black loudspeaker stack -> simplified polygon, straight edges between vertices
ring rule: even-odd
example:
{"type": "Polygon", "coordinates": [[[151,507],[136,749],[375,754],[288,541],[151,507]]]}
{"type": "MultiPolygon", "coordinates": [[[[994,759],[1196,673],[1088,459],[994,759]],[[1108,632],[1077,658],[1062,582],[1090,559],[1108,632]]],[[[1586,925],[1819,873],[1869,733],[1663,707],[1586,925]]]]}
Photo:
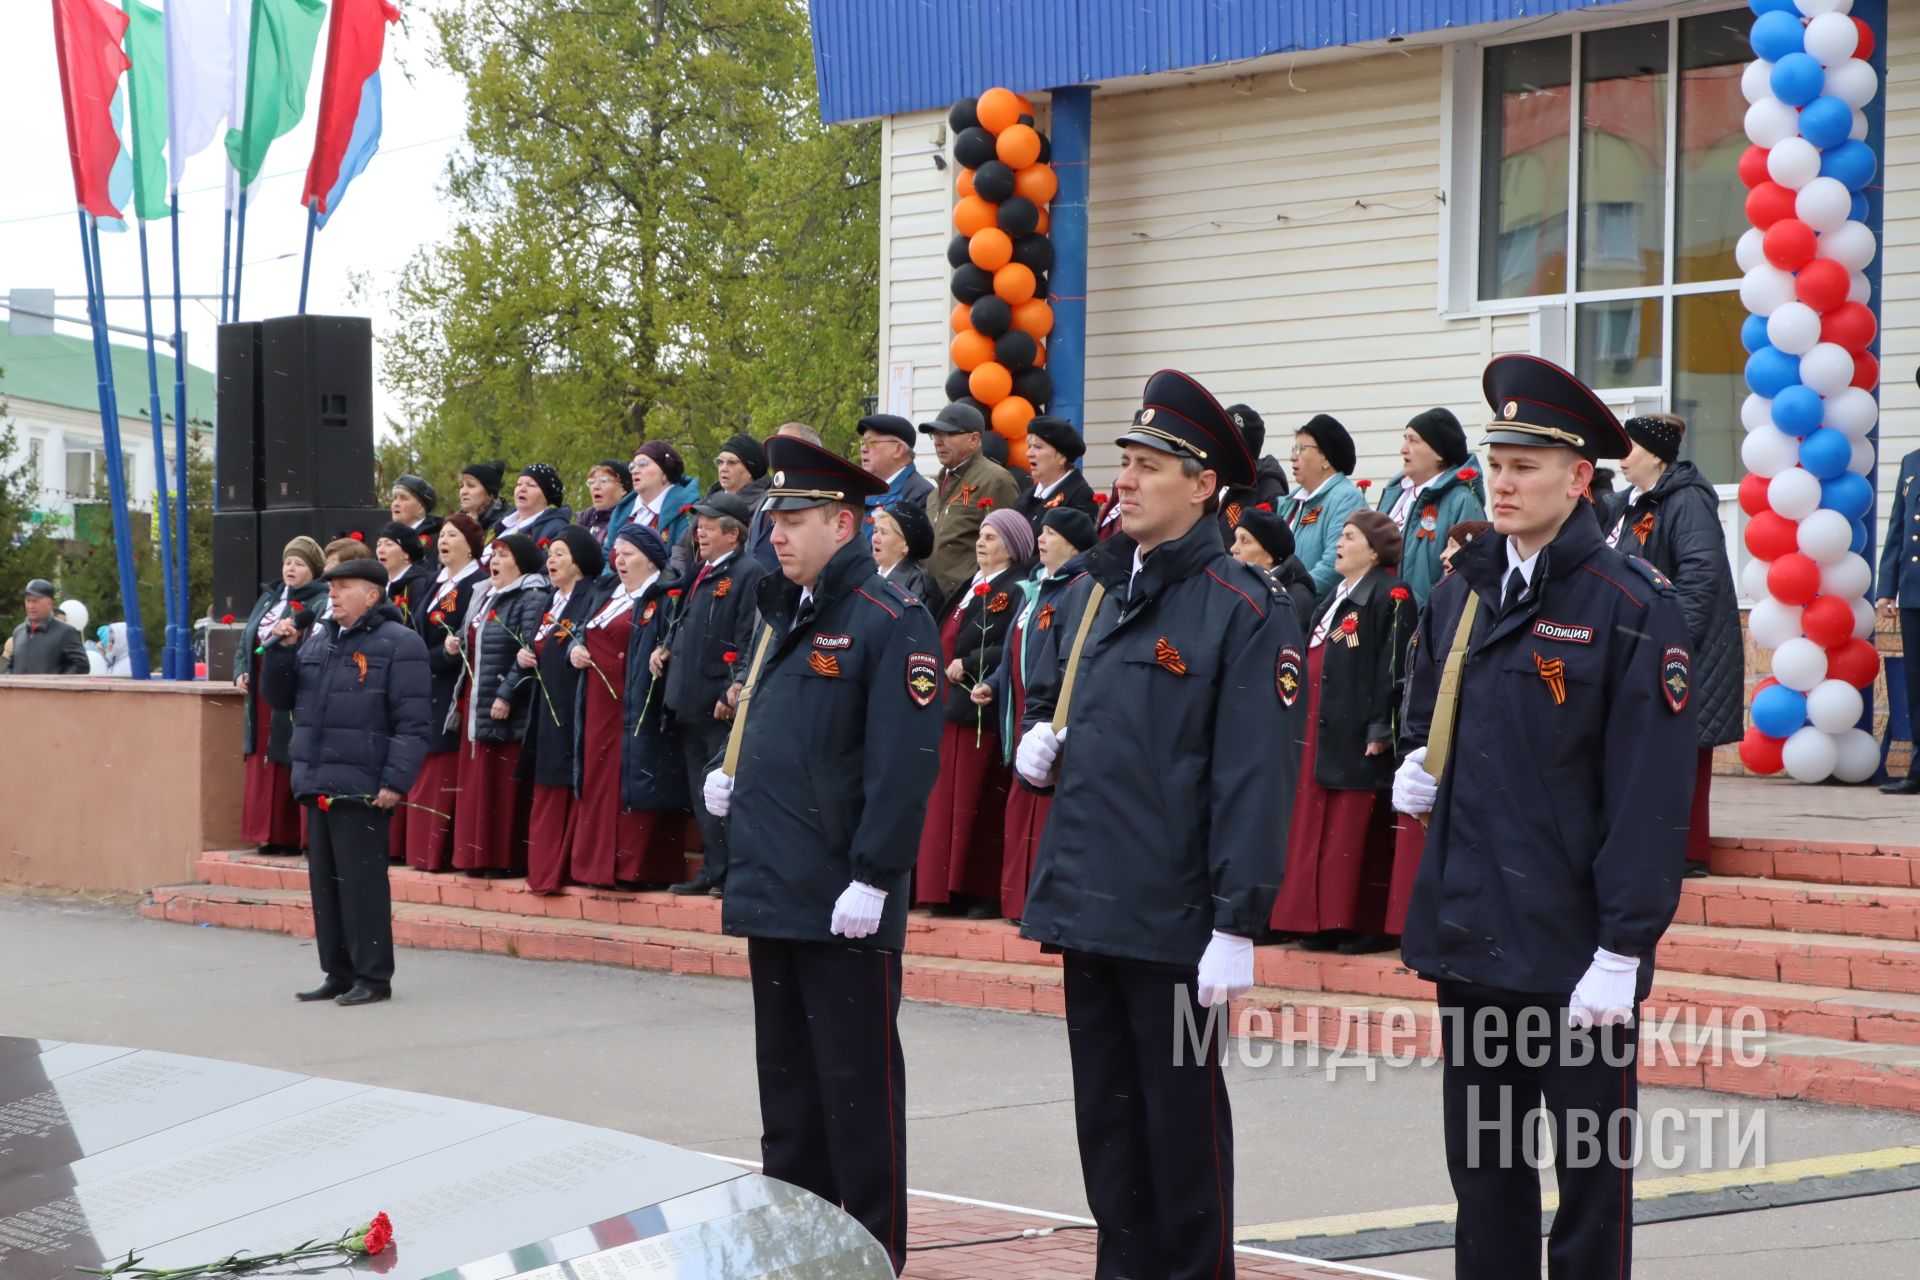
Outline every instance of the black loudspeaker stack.
{"type": "Polygon", "coordinates": [[[214,617],[244,618],[266,584],[280,580],[280,553],[291,538],[306,534],[321,543],[359,531],[370,546],[388,515],[376,505],[373,431],[371,322],[363,317],[307,315],[221,325],[218,336],[214,543],[214,617]]]}

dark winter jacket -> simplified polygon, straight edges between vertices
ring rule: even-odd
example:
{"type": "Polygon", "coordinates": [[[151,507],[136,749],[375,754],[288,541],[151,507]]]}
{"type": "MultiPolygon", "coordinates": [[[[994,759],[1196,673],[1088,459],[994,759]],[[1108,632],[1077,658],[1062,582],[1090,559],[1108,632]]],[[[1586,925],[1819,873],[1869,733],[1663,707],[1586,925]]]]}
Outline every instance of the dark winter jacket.
{"type": "Polygon", "coordinates": [[[904,558],[891,569],[880,575],[886,580],[899,587],[909,596],[923,604],[931,613],[939,609],[943,602],[937,598],[938,588],[931,576],[920,562],[909,557],[904,558]]]}
{"type": "MultiPolygon", "coordinates": [[[[553,591],[543,574],[528,574],[488,594],[479,606],[484,621],[475,644],[466,653],[475,688],[469,712],[472,741],[515,742],[523,738],[531,713],[557,718],[557,702],[542,694],[542,687],[532,671],[519,667],[516,658],[521,647],[530,647],[553,591]],[[511,710],[507,720],[494,720],[489,712],[495,699],[510,703],[511,710]]],[[[457,725],[458,702],[449,711],[449,722],[457,725]]],[[[464,667],[459,680],[467,680],[464,667]]]]}
{"type": "Polygon", "coordinates": [[[682,721],[712,721],[715,707],[733,683],[744,681],[748,649],[757,620],[753,591],[767,570],[749,556],[737,550],[716,570],[709,573],[697,565],[680,600],[672,630],[665,640],[671,655],[663,691],[666,707],[682,721]]]}
{"type": "Polygon", "coordinates": [[[13,651],[7,667],[7,675],[88,675],[90,670],[83,638],[78,629],[50,616],[46,623],[36,628],[24,620],[13,632],[13,651]]]}
{"type": "Polygon", "coordinates": [[[1054,492],[1044,499],[1037,496],[1037,489],[1029,488],[1022,492],[1016,509],[1030,521],[1037,539],[1046,512],[1063,506],[1081,511],[1094,520],[1098,520],[1098,508],[1092,488],[1079,470],[1071,468],[1054,492]]]}
{"type": "Polygon", "coordinates": [[[666,698],[669,675],[653,676],[649,663],[650,655],[663,644],[685,595],[664,573],[634,603],[627,653],[625,687],[622,702],[621,778],[622,808],[633,812],[689,809],[690,801],[683,751],[666,698]]]}
{"type": "MultiPolygon", "coordinates": [[[[1000,731],[1003,761],[1012,763],[1024,719],[1024,706],[1016,706],[1014,678],[1017,673],[1021,692],[1029,690],[1043,670],[1053,680],[1063,657],[1056,619],[1060,600],[1071,584],[1085,573],[1085,554],[1075,554],[1055,572],[1019,583],[1022,602],[1003,649],[1003,658],[990,670],[987,683],[995,695],[987,710],[1000,731]],[[1020,670],[1013,671],[1015,656],[1020,670]]],[[[1035,570],[1045,575],[1044,565],[1035,570]]]]}
{"type": "Polygon", "coordinates": [[[1417,615],[1409,591],[1391,570],[1377,567],[1362,578],[1331,613],[1330,627],[1322,646],[1322,679],[1317,714],[1316,779],[1322,787],[1349,790],[1383,790],[1391,786],[1396,763],[1397,720],[1406,674],[1405,652],[1417,615]],[[1386,748],[1369,757],[1364,748],[1373,742],[1386,748]]]}
{"type": "Polygon", "coordinates": [[[424,642],[385,601],[346,630],[334,618],[322,619],[297,645],[269,644],[261,666],[262,691],[271,708],[293,714],[291,753],[293,793],[302,799],[324,796],[373,797],[383,788],[405,795],[415,781],[426,754],[430,685],[424,642]]]}
{"type": "Polygon", "coordinates": [[[1317,613],[1316,586],[1310,573],[1296,554],[1268,571],[1268,575],[1292,606],[1303,634],[1309,635],[1317,613]]]}
{"type": "Polygon", "coordinates": [[[1258,460],[1256,482],[1253,486],[1233,486],[1223,489],[1220,495],[1218,517],[1224,545],[1231,549],[1241,515],[1247,510],[1266,503],[1269,510],[1279,511],[1279,500],[1290,491],[1285,466],[1273,455],[1264,455],[1258,460]]]}
{"type": "Polygon", "coordinates": [[[1008,630],[1028,598],[1021,588],[1026,576],[1020,568],[1010,566],[984,584],[988,590],[983,594],[965,582],[942,618],[942,631],[958,614],[959,620],[952,650],[943,654],[943,668],[956,659],[963,665],[962,679],[949,683],[944,706],[945,719],[952,723],[973,723],[977,709],[970,696],[973,686],[986,678],[999,665],[1008,630]]]}
{"type": "Polygon", "coordinates": [[[486,573],[475,563],[472,572],[456,583],[440,586],[437,591],[430,580],[422,594],[422,605],[413,620],[427,646],[429,667],[432,677],[432,705],[428,751],[431,755],[457,750],[460,730],[452,713],[457,686],[465,668],[462,656],[444,652],[447,635],[462,636],[474,594],[490,585],[486,573]]]}
{"type": "MultiPolygon", "coordinates": [[[[572,522],[571,508],[564,506],[549,506],[515,529],[508,529],[495,525],[489,545],[495,537],[516,533],[528,537],[538,546],[553,539],[561,529],[572,522]]],[[[493,553],[490,545],[486,554],[489,559],[493,553]]]]}
{"type": "Polygon", "coordinates": [[[400,612],[403,622],[419,631],[419,614],[424,610],[426,603],[425,597],[431,590],[439,569],[425,563],[414,563],[396,580],[387,586],[387,600],[400,612]]]}
{"type": "MultiPolygon", "coordinates": [[[[584,679],[599,680],[595,673],[574,668],[568,659],[569,640],[603,605],[607,595],[598,578],[578,582],[555,617],[550,600],[547,615],[554,620],[539,654],[538,673],[558,715],[548,714],[546,700],[539,699],[538,714],[529,716],[515,777],[540,785],[578,788],[578,749],[583,717],[584,679]]],[[[527,638],[539,643],[539,629],[527,638]]]]}
{"type": "Polygon", "coordinates": [[[1638,554],[1672,580],[1686,622],[1692,646],[1693,699],[1697,709],[1700,747],[1710,747],[1739,741],[1743,732],[1745,688],[1744,653],[1735,588],[1715,489],[1688,460],[1670,465],[1652,490],[1630,505],[1631,488],[1610,496],[1602,528],[1621,527],[1620,551],[1630,551],[1629,535],[1639,543],[1638,554]]]}
{"type": "Polygon", "coordinates": [[[499,531],[500,524],[514,508],[511,503],[496,497],[482,514],[476,518],[489,542],[499,531]]]}
{"type": "Polygon", "coordinates": [[[1893,600],[1900,609],[1920,608],[1920,450],[1914,450],[1902,458],[1897,483],[1888,508],[1886,530],[1874,593],[1876,598],[1893,600]]]}
{"type": "MultiPolygon", "coordinates": [[[[283,765],[291,764],[290,751],[293,725],[289,715],[278,712],[270,712],[264,745],[255,716],[255,699],[249,695],[243,709],[243,755],[257,754],[264,748],[270,762],[283,765]]],[[[264,592],[251,611],[241,635],[239,665],[258,679],[260,658],[254,656],[254,650],[260,647],[258,628],[270,608],[279,601],[285,588],[283,583],[264,592]]],[[[291,598],[305,609],[320,610],[325,607],[328,591],[325,583],[315,581],[292,591],[291,598]]]]}

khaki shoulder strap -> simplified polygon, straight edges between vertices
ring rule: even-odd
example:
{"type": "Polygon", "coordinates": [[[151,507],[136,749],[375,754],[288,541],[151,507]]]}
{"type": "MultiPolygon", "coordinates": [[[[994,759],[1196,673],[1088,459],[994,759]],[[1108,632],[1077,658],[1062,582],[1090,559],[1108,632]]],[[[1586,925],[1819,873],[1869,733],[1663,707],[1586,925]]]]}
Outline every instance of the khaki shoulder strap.
{"type": "Polygon", "coordinates": [[[1092,589],[1071,647],[1060,694],[1052,720],[1052,727],[1056,735],[1064,731],[1067,724],[1070,705],[1085,644],[1105,593],[1104,585],[1096,583],[1092,589]]]}
{"type": "Polygon", "coordinates": [[[750,704],[773,634],[772,626],[763,622],[760,635],[735,713],[723,759],[722,772],[730,778],[735,776],[744,735],[744,728],[750,704]]]}
{"type": "Polygon", "coordinates": [[[1425,771],[1438,781],[1444,773],[1456,719],[1463,670],[1480,601],[1478,593],[1469,588],[1467,601],[1460,616],[1444,666],[1429,730],[1425,771]]]}

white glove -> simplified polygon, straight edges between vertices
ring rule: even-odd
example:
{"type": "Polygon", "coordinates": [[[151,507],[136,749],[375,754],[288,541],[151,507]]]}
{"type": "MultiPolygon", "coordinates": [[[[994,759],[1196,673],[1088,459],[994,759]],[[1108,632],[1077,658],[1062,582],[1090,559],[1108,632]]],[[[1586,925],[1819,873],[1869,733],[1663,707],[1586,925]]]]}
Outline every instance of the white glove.
{"type": "Polygon", "coordinates": [[[1059,752],[1068,731],[1063,729],[1057,736],[1049,723],[1037,723],[1024,734],[1016,750],[1016,768],[1022,777],[1036,787],[1051,786],[1059,752]]]}
{"type": "Polygon", "coordinates": [[[1199,963],[1197,981],[1199,998],[1203,1008],[1226,1004],[1229,1000],[1244,995],[1252,988],[1254,979],[1254,945],[1251,939],[1215,930],[1199,963]]]}
{"type": "Polygon", "coordinates": [[[833,909],[830,932],[852,939],[866,938],[877,930],[888,892],[854,880],[840,895],[833,909]]]}
{"type": "Polygon", "coordinates": [[[1632,1025],[1639,958],[1621,955],[1597,948],[1590,966],[1571,994],[1567,1016],[1571,1028],[1582,1030],[1595,1026],[1616,1025],[1632,1025]]]}
{"type": "Polygon", "coordinates": [[[1392,789],[1392,806],[1396,811],[1415,816],[1432,811],[1437,795],[1437,780],[1423,769],[1428,749],[1423,747],[1410,753],[1396,772],[1392,789]]]}
{"type": "Polygon", "coordinates": [[[715,769],[707,775],[703,789],[704,804],[709,813],[718,817],[726,817],[730,811],[731,795],[735,780],[721,769],[715,769]]]}

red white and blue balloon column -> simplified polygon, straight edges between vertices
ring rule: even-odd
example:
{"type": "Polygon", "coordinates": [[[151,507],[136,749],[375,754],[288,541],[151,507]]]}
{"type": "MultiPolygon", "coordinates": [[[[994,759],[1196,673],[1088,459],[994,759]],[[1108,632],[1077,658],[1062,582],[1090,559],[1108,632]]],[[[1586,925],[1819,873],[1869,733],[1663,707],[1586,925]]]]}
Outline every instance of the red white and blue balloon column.
{"type": "Polygon", "coordinates": [[[1864,192],[1879,170],[1863,109],[1879,93],[1871,28],[1851,14],[1853,0],[1751,0],[1753,61],[1743,75],[1749,148],[1739,163],[1751,226],[1738,243],[1749,395],[1742,409],[1744,478],[1739,489],[1750,555],[1743,586],[1755,603],[1748,625],[1756,646],[1773,652],[1771,676],[1756,689],[1740,758],[1756,774],[1786,772],[1799,781],[1866,781],[1879,767],[1878,745],[1858,724],[1880,664],[1873,642],[1872,571],[1867,559],[1879,367],[1872,349],[1878,328],[1867,269],[1878,252],[1864,192]]]}

